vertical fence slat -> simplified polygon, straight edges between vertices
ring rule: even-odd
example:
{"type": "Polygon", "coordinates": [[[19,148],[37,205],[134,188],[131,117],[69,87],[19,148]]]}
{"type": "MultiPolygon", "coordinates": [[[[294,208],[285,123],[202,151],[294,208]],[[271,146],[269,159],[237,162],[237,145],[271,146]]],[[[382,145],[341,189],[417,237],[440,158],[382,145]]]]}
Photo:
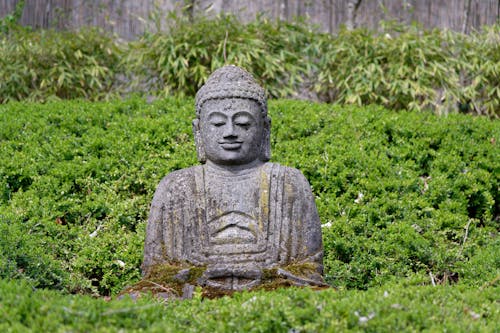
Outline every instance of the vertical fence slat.
{"type": "MultiPolygon", "coordinates": [[[[259,15],[264,15],[272,19],[290,20],[298,16],[304,16],[312,23],[320,27],[322,31],[334,33],[347,22],[348,0],[231,0],[106,0],[96,1],[74,0],[26,0],[20,23],[37,28],[55,28],[59,29],[76,28],[88,25],[98,26],[123,38],[130,39],[140,35],[146,29],[154,26],[153,22],[147,22],[151,12],[160,9],[164,18],[167,11],[175,10],[180,13],[183,6],[189,3],[193,4],[192,14],[213,15],[223,12],[236,14],[244,23],[259,15]]],[[[445,28],[462,32],[465,18],[467,0],[361,0],[356,12],[356,25],[378,30],[381,20],[393,19],[408,23],[416,21],[426,28],[445,28]]],[[[500,0],[472,0],[467,20],[466,31],[478,30],[484,24],[493,24],[499,20],[500,12],[500,0]]],[[[18,0],[0,0],[0,18],[13,12],[18,0]]]]}

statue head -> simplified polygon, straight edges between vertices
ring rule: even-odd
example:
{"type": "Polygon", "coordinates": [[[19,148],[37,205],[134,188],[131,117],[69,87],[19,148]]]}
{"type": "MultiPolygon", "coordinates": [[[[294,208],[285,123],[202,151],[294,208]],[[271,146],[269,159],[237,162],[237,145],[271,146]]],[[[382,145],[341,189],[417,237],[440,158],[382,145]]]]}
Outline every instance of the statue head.
{"type": "Polygon", "coordinates": [[[250,163],[256,160],[267,162],[270,158],[270,120],[267,115],[267,102],[264,89],[258,85],[250,73],[236,66],[231,65],[222,67],[214,72],[196,94],[196,118],[193,122],[193,130],[199,162],[204,163],[208,160],[216,164],[225,165],[242,165],[250,163]]]}

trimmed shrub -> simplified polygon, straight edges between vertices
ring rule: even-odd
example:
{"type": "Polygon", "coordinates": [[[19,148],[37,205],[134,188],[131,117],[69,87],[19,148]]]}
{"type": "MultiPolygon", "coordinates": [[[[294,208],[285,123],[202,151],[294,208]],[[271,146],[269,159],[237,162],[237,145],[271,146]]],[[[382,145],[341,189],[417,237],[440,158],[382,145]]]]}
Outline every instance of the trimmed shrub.
{"type": "MultiPolygon", "coordinates": [[[[442,117],[414,112],[394,113],[375,106],[363,108],[290,101],[271,101],[273,161],[300,169],[310,181],[324,227],[325,271],[328,283],[339,288],[366,288],[396,279],[415,276],[429,284],[431,274],[435,283],[451,283],[459,280],[475,285],[491,280],[499,269],[498,264],[488,253],[498,253],[499,179],[498,141],[500,130],[498,121],[461,115],[442,117]]],[[[125,101],[93,103],[80,101],[52,102],[46,104],[12,103],[0,106],[0,155],[7,157],[0,160],[0,242],[1,278],[27,278],[34,287],[46,287],[105,295],[115,293],[139,278],[144,238],[144,228],[152,195],[161,178],[169,172],[197,164],[194,144],[190,132],[194,109],[192,99],[167,99],[148,104],[138,98],[125,101]]]]}
{"type": "MultiPolygon", "coordinates": [[[[329,282],[340,287],[361,288],[384,283],[389,279],[407,276],[416,273],[435,276],[440,281],[453,282],[460,278],[458,263],[468,262],[482,246],[493,252],[499,229],[499,173],[500,163],[496,157],[500,152],[497,142],[500,132],[499,122],[456,115],[440,118],[427,114],[390,112],[375,106],[363,109],[341,108],[337,106],[320,106],[304,103],[284,102],[273,110],[274,155],[276,160],[299,168],[311,182],[323,223],[326,271],[329,282]]],[[[476,270],[489,270],[485,267],[476,270]]]]}
{"type": "Polygon", "coordinates": [[[366,291],[353,290],[347,291],[300,289],[296,288],[282,289],[270,292],[236,293],[232,298],[226,297],[214,300],[196,298],[192,300],[161,302],[146,296],[134,301],[128,298],[117,300],[96,299],[86,296],[62,295],[53,291],[43,290],[34,291],[25,283],[0,280],[0,300],[2,307],[0,314],[0,331],[27,331],[118,332],[122,331],[133,332],[145,331],[152,332],[236,332],[358,332],[362,331],[377,332],[463,331],[496,332],[500,318],[498,303],[499,287],[473,288],[465,286],[413,286],[402,283],[391,284],[366,291]]]}

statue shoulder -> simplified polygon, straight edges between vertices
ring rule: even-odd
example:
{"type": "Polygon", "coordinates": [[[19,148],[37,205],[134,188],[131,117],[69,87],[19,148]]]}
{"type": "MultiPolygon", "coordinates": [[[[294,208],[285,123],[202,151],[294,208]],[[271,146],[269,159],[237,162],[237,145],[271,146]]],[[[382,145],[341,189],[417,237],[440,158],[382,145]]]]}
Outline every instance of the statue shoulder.
{"type": "Polygon", "coordinates": [[[201,165],[191,167],[187,168],[178,170],[171,172],[164,177],[162,179],[158,185],[155,193],[155,197],[162,197],[168,193],[184,191],[193,187],[195,182],[195,177],[196,173],[200,171],[202,167],[201,165]]]}
{"type": "Polygon", "coordinates": [[[303,187],[310,188],[310,184],[301,171],[295,168],[281,165],[277,163],[268,162],[266,163],[268,170],[281,176],[287,184],[293,185],[293,187],[303,187]]]}
{"type": "Polygon", "coordinates": [[[164,177],[162,179],[159,184],[159,186],[162,185],[179,185],[188,182],[194,178],[195,174],[199,169],[200,171],[202,167],[201,165],[197,165],[188,168],[176,170],[169,173],[164,177]]]}

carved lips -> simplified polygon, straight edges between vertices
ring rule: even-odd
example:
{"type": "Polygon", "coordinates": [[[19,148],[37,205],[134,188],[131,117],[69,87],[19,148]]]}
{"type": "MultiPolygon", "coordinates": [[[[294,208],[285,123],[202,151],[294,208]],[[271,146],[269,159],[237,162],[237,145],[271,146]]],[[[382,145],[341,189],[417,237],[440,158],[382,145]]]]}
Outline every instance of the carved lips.
{"type": "Polygon", "coordinates": [[[219,143],[221,147],[225,150],[236,150],[240,149],[243,143],[242,141],[220,141],[219,143]]]}

